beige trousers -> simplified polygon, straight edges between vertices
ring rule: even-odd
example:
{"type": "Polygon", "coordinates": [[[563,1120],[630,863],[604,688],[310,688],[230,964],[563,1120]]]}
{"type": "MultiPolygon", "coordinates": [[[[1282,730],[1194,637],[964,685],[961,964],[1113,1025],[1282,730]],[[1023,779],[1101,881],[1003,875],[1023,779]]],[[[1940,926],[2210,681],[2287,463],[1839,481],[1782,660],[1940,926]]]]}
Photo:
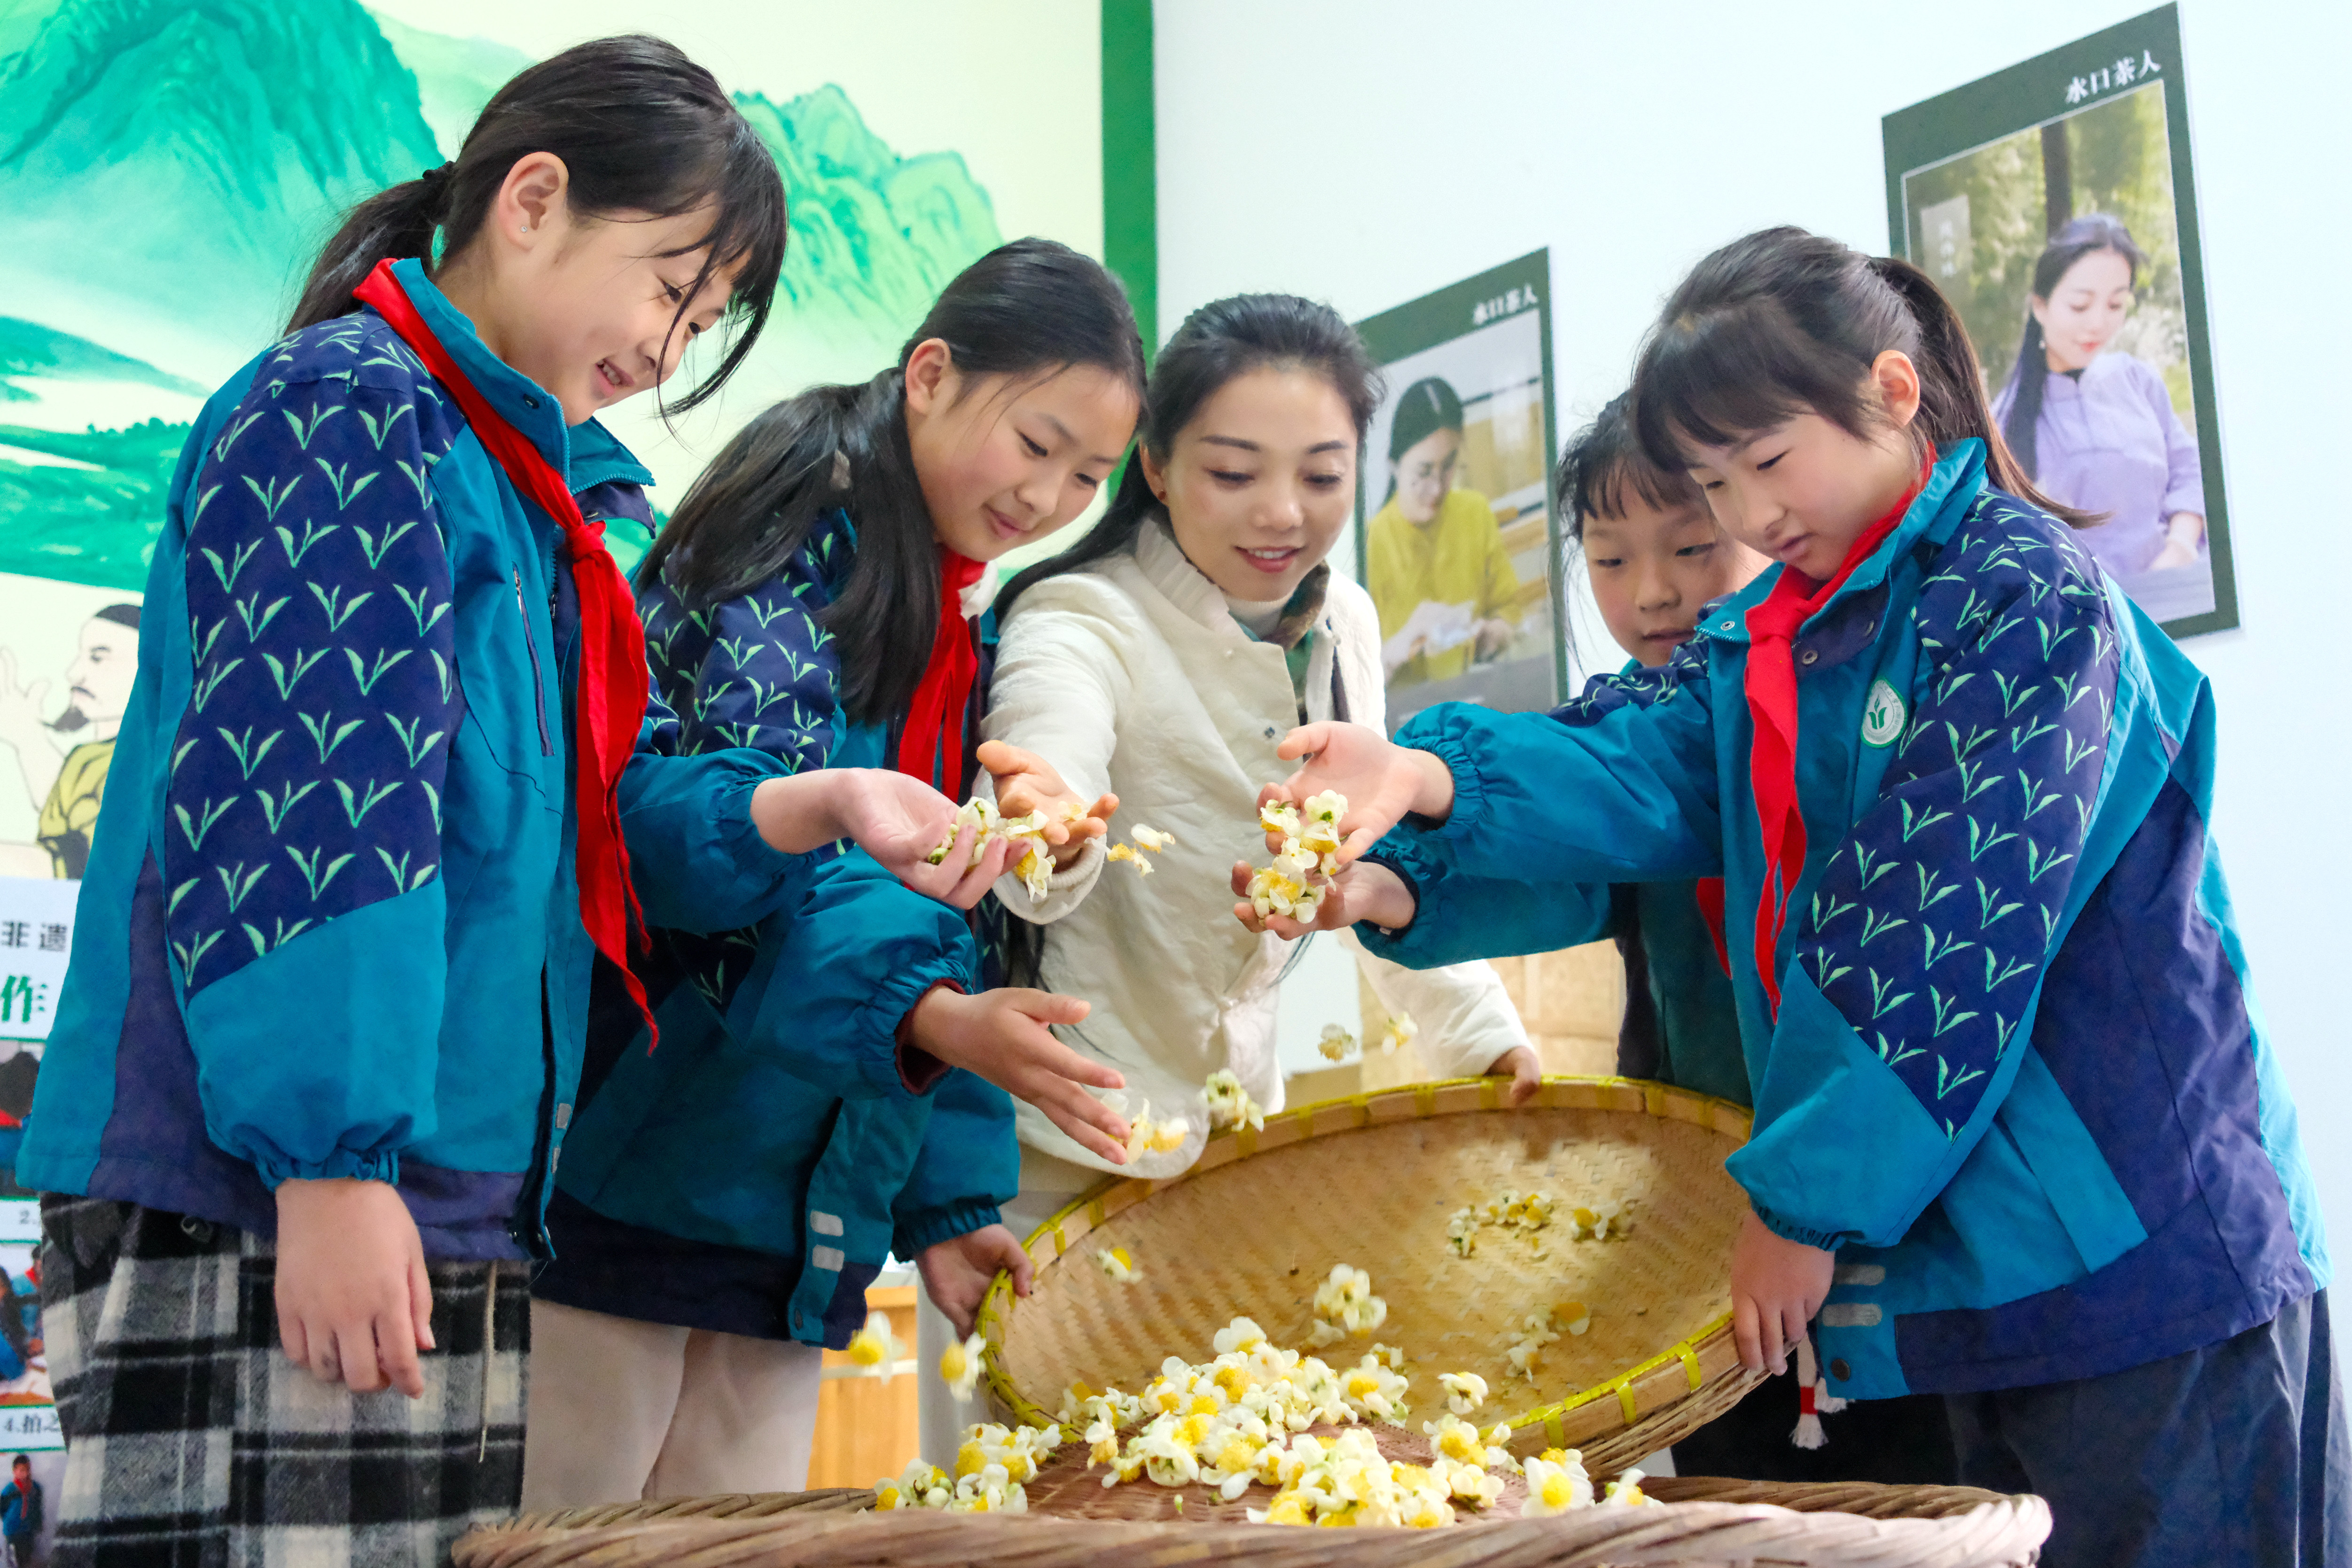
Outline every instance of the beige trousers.
{"type": "Polygon", "coordinates": [[[526,1511],[662,1498],[805,1489],[821,1378],[822,1351],[813,1346],[635,1321],[536,1300],[531,1306],[531,1365],[521,1505],[526,1511]]]}

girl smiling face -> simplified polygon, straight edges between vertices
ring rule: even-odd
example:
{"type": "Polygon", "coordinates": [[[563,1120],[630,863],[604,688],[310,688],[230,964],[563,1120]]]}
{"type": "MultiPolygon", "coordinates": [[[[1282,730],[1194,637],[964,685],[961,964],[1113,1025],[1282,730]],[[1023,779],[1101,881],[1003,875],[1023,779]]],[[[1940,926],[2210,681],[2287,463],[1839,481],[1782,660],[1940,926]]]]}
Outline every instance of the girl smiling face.
{"type": "Polygon", "coordinates": [[[1225,594],[1254,603],[1286,600],[1304,577],[1327,556],[1353,513],[1359,435],[1349,403],[1326,378],[1301,367],[1265,366],[1234,377],[1202,403],[1199,413],[1179,433],[1164,458],[1146,449],[1141,454],[1146,477],[1167,510],[1176,540],[1187,558],[1225,594]]]}

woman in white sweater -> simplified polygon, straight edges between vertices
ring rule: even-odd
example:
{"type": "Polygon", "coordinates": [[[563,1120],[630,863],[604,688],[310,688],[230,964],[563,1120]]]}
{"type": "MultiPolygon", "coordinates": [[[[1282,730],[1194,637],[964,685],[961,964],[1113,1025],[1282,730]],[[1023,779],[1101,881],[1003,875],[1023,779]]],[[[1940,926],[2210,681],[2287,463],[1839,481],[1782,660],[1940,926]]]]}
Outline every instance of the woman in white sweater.
{"type": "MultiPolygon", "coordinates": [[[[1034,904],[1017,876],[998,883],[1012,983],[1048,987],[1092,1004],[1082,1023],[1055,1030],[1064,1041],[1123,1073],[1128,1099],[1192,1124],[1181,1148],[1139,1155],[1121,1174],[1163,1178],[1190,1168],[1205,1136],[1204,1082],[1225,1068],[1269,1111],[1284,1100],[1276,1044],[1276,987],[1292,946],[1237,922],[1227,878],[1237,857],[1264,854],[1257,795],[1294,768],[1275,747],[1299,722],[1335,717],[1383,727],[1378,617],[1366,591],[1323,563],[1352,514],[1360,445],[1379,394],[1379,375],[1349,326],[1327,307],[1289,296],[1228,298],[1196,310],[1161,351],[1150,381],[1138,453],[1105,517],[1066,552],[1013,579],[997,599],[1002,632],[978,756],[1007,812],[1078,805],[1092,818],[1059,852],[1048,895],[1034,904]],[[1174,836],[1148,875],[1106,860],[1106,845],[1147,827],[1174,836]]],[[[1538,1062],[1496,977],[1484,964],[1416,972],[1370,956],[1345,934],[1388,1010],[1414,1018],[1422,1056],[1444,1075],[1512,1074],[1515,1103],[1536,1090],[1538,1062]]],[[[1116,1168],[1016,1102],[1022,1189],[1003,1218],[1022,1236],[1116,1168]]],[[[959,1426],[975,1416],[929,1376],[921,1383],[923,1454],[935,1464],[952,1461],[959,1426]]],[[[933,1365],[950,1332],[928,1303],[919,1316],[919,1363],[933,1365]]]]}
{"type": "MultiPolygon", "coordinates": [[[[1275,747],[1297,723],[1331,716],[1383,727],[1378,617],[1366,592],[1324,562],[1352,514],[1360,438],[1379,395],[1378,374],[1350,327],[1327,307],[1290,296],[1249,295],[1198,309],[1162,350],[1151,380],[1139,454],[1106,517],[1066,553],[1015,577],[998,600],[1002,631],[981,756],[1008,811],[1117,798],[1110,837],[1074,837],[1043,901],[1033,903],[1016,877],[1000,882],[1016,971],[1093,1004],[1086,1021],[1060,1031],[1068,1042],[1125,1073],[1129,1097],[1192,1124],[1183,1148],[1139,1157],[1125,1174],[1171,1176],[1192,1164],[1205,1130],[1202,1085],[1225,1068],[1269,1111],[1283,1103],[1275,1039],[1276,985],[1291,948],[1234,921],[1228,873],[1237,856],[1264,856],[1256,804],[1261,787],[1286,775],[1275,747]],[[1175,837],[1148,876],[1106,861],[1106,845],[1140,824],[1175,837]]],[[[1445,1074],[1513,1073],[1517,1097],[1533,1092],[1540,1069],[1495,974],[1483,964],[1415,973],[1356,951],[1384,1007],[1416,1019],[1423,1056],[1445,1074]]],[[[1012,1217],[1034,1222],[1113,1169],[1039,1116],[1020,1113],[1023,1197],[1012,1217]]]]}

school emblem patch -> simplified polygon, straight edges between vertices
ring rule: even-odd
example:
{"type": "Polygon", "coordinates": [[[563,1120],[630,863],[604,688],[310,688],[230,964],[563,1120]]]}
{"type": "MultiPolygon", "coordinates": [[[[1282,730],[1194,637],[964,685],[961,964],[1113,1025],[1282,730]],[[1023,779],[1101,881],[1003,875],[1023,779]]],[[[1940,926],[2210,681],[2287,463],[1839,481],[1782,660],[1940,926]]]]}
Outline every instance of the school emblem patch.
{"type": "Polygon", "coordinates": [[[1894,743],[1902,733],[1907,717],[1906,704],[1887,680],[1875,680],[1868,692],[1861,729],[1862,739],[1867,746],[1883,748],[1894,743]]]}

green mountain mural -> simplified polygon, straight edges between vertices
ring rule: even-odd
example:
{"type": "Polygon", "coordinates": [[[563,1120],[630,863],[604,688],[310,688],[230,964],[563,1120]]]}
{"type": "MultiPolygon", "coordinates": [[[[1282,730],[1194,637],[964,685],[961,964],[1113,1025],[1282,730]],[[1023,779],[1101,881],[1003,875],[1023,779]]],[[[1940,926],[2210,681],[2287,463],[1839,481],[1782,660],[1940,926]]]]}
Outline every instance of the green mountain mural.
{"type": "Polygon", "coordinates": [[[268,341],[335,215],[356,199],[441,162],[437,144],[421,112],[416,84],[369,14],[352,0],[0,0],[0,197],[16,264],[39,256],[85,287],[98,286],[134,298],[256,350],[268,341]]]}
{"type": "MultiPolygon", "coordinates": [[[[0,0],[0,402],[7,408],[0,449],[0,570],[139,588],[185,425],[181,398],[198,396],[274,338],[317,249],[347,205],[452,155],[481,106],[530,57],[495,41],[425,33],[340,0],[0,0]],[[120,384],[126,390],[113,420],[44,410],[42,381],[120,384]],[[147,418],[131,388],[163,388],[172,418],[147,418]]],[[[792,230],[776,321],[750,366],[741,412],[818,376],[863,375],[887,360],[950,277],[1001,239],[990,198],[954,152],[900,156],[868,128],[845,92],[829,86],[780,100],[745,91],[736,100],[777,159],[789,195],[792,230]]],[[[670,496],[688,475],[663,474],[670,496]]]]}
{"type": "Polygon", "coordinates": [[[37,393],[16,383],[12,378],[43,378],[68,381],[121,382],[158,387],[200,398],[208,390],[196,382],[74,335],[14,318],[0,317],[0,402],[37,402],[37,393]]]}

